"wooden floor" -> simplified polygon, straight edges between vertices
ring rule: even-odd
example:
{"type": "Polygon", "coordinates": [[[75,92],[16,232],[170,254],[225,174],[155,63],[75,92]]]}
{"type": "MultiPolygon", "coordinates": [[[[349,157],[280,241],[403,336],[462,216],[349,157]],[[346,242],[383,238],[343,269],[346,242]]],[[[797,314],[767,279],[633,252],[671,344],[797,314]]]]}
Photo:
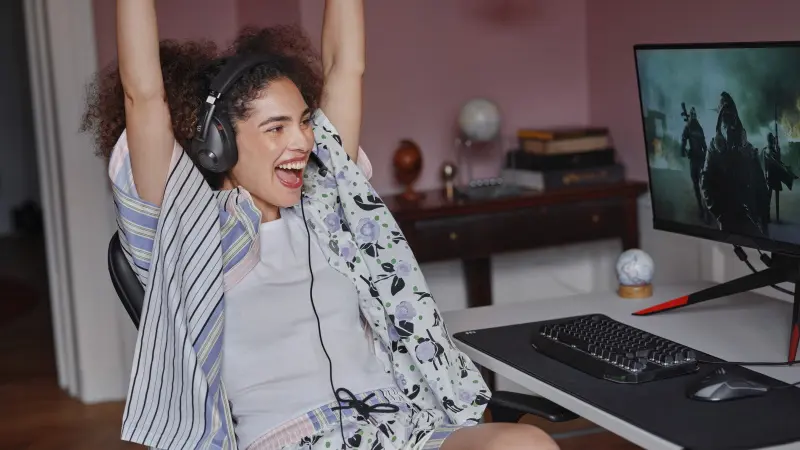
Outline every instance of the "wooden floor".
{"type": "MultiPolygon", "coordinates": [[[[87,406],[71,398],[58,388],[48,303],[46,299],[46,284],[42,283],[44,266],[42,261],[31,263],[27,274],[20,269],[23,265],[18,263],[42,250],[26,248],[25,255],[17,259],[13,269],[19,277],[39,281],[40,290],[36,308],[25,315],[0,326],[0,428],[0,450],[118,450],[143,449],[144,447],[120,441],[119,436],[122,408],[121,402],[87,406]]],[[[564,434],[565,438],[557,440],[562,450],[632,450],[640,448],[606,431],[581,435],[580,431],[594,428],[593,424],[582,420],[556,425],[527,416],[523,421],[535,424],[554,435],[564,434]]],[[[8,274],[1,259],[8,258],[9,247],[0,240],[0,270],[0,275],[8,274]]]]}
{"type": "Polygon", "coordinates": [[[87,407],[67,395],[58,388],[50,334],[47,308],[42,308],[10,326],[0,328],[0,356],[3,361],[0,372],[0,448],[6,450],[139,449],[144,447],[123,444],[119,439],[120,422],[122,406],[119,402],[87,407]]]}

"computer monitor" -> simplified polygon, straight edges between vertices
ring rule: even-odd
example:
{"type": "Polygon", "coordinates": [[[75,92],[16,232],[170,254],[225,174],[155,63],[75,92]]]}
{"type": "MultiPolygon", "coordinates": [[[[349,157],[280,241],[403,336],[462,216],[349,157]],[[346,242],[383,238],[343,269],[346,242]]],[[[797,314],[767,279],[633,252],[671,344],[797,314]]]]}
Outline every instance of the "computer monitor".
{"type": "Polygon", "coordinates": [[[637,45],[634,50],[655,228],[778,253],[800,256],[800,140],[800,42],[657,45],[637,45]]]}
{"type": "Polygon", "coordinates": [[[654,314],[786,281],[795,283],[788,358],[794,362],[800,343],[800,209],[800,74],[800,42],[766,42],[663,45],[635,45],[634,50],[652,206],[654,228],[772,252],[773,261],[767,269],[638,311],[634,315],[654,314]]]}

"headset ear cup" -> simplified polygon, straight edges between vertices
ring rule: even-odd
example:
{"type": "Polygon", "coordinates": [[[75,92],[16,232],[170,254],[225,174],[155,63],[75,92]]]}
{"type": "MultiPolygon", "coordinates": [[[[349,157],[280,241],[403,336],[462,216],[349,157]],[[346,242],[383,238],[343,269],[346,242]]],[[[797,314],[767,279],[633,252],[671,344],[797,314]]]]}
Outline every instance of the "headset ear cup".
{"type": "Polygon", "coordinates": [[[197,162],[200,166],[209,171],[216,173],[222,173],[231,169],[236,163],[238,159],[238,151],[236,145],[235,134],[233,128],[227,120],[214,115],[210,121],[206,136],[205,142],[196,142],[197,147],[194,150],[194,155],[197,162]]]}
{"type": "Polygon", "coordinates": [[[222,158],[220,158],[222,168],[221,172],[226,172],[233,168],[233,166],[238,162],[238,148],[236,142],[236,136],[234,128],[225,115],[223,115],[214,118],[216,119],[215,128],[220,131],[222,146],[223,149],[222,158]]]}

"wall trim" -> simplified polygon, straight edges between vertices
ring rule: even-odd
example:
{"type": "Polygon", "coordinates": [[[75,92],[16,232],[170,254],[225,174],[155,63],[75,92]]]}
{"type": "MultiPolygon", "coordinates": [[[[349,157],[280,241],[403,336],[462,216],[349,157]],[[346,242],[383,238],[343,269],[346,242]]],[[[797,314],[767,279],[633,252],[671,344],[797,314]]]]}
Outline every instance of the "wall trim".
{"type": "Polygon", "coordinates": [[[51,277],[50,293],[53,310],[59,384],[69,393],[88,403],[125,398],[126,390],[120,326],[121,307],[109,278],[106,264],[107,244],[116,227],[105,162],[94,155],[92,137],[78,132],[84,109],[87,84],[97,69],[97,61],[92,0],[25,0],[29,45],[37,146],[41,176],[43,203],[48,244],[48,271],[51,277]]]}
{"type": "Polygon", "coordinates": [[[51,311],[59,386],[72,395],[77,395],[78,385],[78,374],[74,326],[67,259],[68,250],[66,238],[64,204],[61,194],[63,185],[60,167],[59,148],[51,71],[48,25],[44,0],[23,0],[32,107],[34,126],[37,169],[39,173],[40,195],[44,218],[47,265],[51,311]]]}

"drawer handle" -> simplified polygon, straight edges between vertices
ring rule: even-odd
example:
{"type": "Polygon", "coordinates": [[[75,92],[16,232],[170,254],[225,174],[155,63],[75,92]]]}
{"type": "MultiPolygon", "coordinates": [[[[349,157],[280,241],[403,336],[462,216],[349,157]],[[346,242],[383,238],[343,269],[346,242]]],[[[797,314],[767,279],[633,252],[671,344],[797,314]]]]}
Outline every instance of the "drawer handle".
{"type": "Polygon", "coordinates": [[[600,219],[600,216],[596,214],[594,214],[591,219],[593,223],[598,223],[600,219]]]}
{"type": "Polygon", "coordinates": [[[458,236],[456,232],[451,232],[449,236],[450,240],[454,241],[458,239],[458,236]]]}

